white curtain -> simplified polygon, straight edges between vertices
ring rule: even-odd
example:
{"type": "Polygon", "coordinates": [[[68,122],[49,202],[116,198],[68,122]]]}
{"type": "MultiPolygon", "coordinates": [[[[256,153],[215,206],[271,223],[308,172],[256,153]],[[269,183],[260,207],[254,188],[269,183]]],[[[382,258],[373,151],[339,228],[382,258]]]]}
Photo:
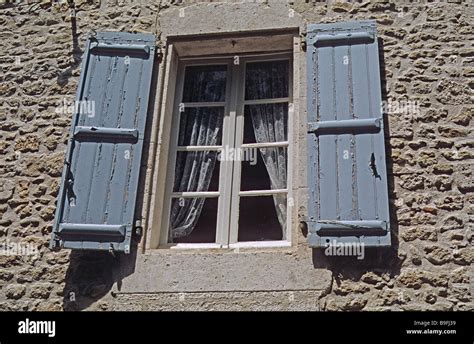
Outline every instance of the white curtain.
{"type": "MultiPolygon", "coordinates": [[[[246,79],[246,99],[266,99],[287,97],[289,89],[289,78],[288,61],[273,62],[253,63],[251,67],[247,68],[246,79]]],[[[279,142],[287,141],[288,107],[289,103],[280,103],[253,105],[246,106],[251,116],[255,138],[257,143],[279,142]]],[[[271,189],[285,189],[287,186],[287,148],[281,147],[273,147],[269,148],[260,148],[259,150],[266,167],[270,180],[271,189]]],[[[285,233],[287,214],[287,198],[286,194],[278,194],[273,196],[277,216],[283,232],[283,238],[285,237],[285,233]]]]}
{"type": "MultiPolygon", "coordinates": [[[[174,191],[184,192],[189,191],[208,191],[214,168],[217,156],[217,151],[196,151],[194,152],[178,152],[177,157],[174,186],[174,191]]],[[[179,145],[201,146],[216,145],[221,135],[222,119],[222,109],[218,108],[197,108],[190,109],[181,115],[179,145]]],[[[193,231],[200,216],[206,198],[179,198],[172,200],[171,211],[171,229],[170,242],[174,239],[188,236],[193,231]]]]}
{"type": "MultiPolygon", "coordinates": [[[[251,115],[254,132],[257,143],[276,142],[286,141],[286,128],[288,103],[281,103],[275,104],[255,105],[249,106],[249,111],[251,115]]],[[[260,148],[259,150],[266,167],[270,180],[271,189],[285,189],[287,186],[287,149],[283,147],[272,147],[268,148],[260,148]]],[[[286,228],[287,208],[287,199],[286,194],[275,194],[273,198],[278,219],[284,233],[286,228]]]]}

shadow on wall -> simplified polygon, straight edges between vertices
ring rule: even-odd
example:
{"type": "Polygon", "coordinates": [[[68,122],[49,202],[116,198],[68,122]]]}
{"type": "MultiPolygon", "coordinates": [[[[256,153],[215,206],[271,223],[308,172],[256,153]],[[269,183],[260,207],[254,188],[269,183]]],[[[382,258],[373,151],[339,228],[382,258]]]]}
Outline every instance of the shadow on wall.
{"type": "MultiPolygon", "coordinates": [[[[139,237],[135,236],[132,241],[132,245],[130,254],[117,254],[114,256],[108,252],[88,251],[71,251],[69,266],[66,275],[63,302],[63,309],[69,311],[82,310],[87,308],[92,304],[96,302],[109,293],[115,282],[120,289],[122,279],[134,273],[137,253],[140,248],[138,247],[139,237]]],[[[151,136],[151,125],[146,125],[145,129],[141,168],[137,196],[135,214],[142,214],[145,198],[150,196],[145,194],[144,189],[146,173],[146,167],[149,156],[149,144],[151,136]]],[[[158,56],[154,65],[148,109],[148,114],[147,123],[151,123],[153,115],[153,110],[157,91],[156,87],[158,78],[158,67],[161,62],[161,56],[158,56]]]]}
{"type": "MultiPolygon", "coordinates": [[[[363,274],[369,271],[374,271],[380,273],[388,273],[391,277],[399,275],[402,262],[398,255],[399,242],[398,235],[399,231],[398,224],[398,219],[394,203],[396,197],[394,185],[392,150],[390,144],[390,129],[386,113],[384,115],[384,131],[386,151],[386,161],[387,165],[389,205],[391,234],[391,241],[392,243],[390,248],[366,248],[364,259],[359,260],[355,257],[329,257],[324,254],[324,249],[313,249],[313,264],[315,268],[323,268],[331,271],[336,284],[340,284],[340,280],[346,279],[359,280],[363,274]]],[[[380,64],[382,101],[387,102],[386,75],[383,42],[379,37],[379,48],[380,64]]]]}
{"type": "Polygon", "coordinates": [[[133,273],[134,269],[137,251],[137,245],[133,245],[135,246],[130,255],[121,254],[114,256],[107,252],[83,252],[73,251],[70,256],[70,261],[68,270],[66,276],[66,284],[64,290],[63,305],[63,309],[67,311],[75,311],[85,309],[109,293],[114,283],[119,283],[125,277],[133,273]]]}
{"type": "MultiPolygon", "coordinates": [[[[58,75],[57,80],[58,85],[64,86],[68,83],[69,79],[72,75],[72,72],[80,65],[81,61],[82,52],[79,46],[78,40],[77,27],[76,17],[72,15],[70,19],[71,21],[71,29],[72,47],[72,51],[73,61],[70,66],[58,75]]],[[[74,4],[70,5],[70,10],[75,11],[74,4]]]]}

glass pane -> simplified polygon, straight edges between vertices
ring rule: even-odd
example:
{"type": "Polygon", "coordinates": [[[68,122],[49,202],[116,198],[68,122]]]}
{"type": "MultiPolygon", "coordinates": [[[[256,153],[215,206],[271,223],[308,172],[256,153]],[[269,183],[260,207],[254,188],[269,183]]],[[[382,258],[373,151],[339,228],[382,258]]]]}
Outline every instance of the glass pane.
{"type": "Polygon", "coordinates": [[[197,151],[195,152],[178,152],[177,155],[175,169],[175,178],[173,190],[175,192],[181,192],[218,191],[219,187],[219,181],[220,163],[217,159],[218,152],[214,151],[197,151]]]}
{"type": "Polygon", "coordinates": [[[204,107],[200,108],[186,108],[180,115],[180,121],[178,142],[178,146],[198,146],[221,145],[222,141],[222,133],[224,109],[223,107],[204,107]]]}
{"type": "Polygon", "coordinates": [[[261,241],[280,240],[284,239],[283,228],[286,228],[286,195],[276,195],[274,196],[244,197],[240,198],[239,220],[238,239],[239,242],[246,241],[261,241]],[[276,211],[278,205],[279,212],[276,211]]]}
{"type": "Polygon", "coordinates": [[[212,102],[225,101],[227,65],[209,65],[207,66],[187,66],[185,69],[185,75],[183,95],[183,102],[212,102]]]}
{"type": "Polygon", "coordinates": [[[253,161],[242,161],[241,176],[241,191],[280,189],[285,189],[287,186],[287,147],[271,147],[269,148],[257,148],[255,153],[249,154],[253,161]]]}
{"type": "Polygon", "coordinates": [[[289,60],[284,60],[282,61],[272,61],[248,63],[246,66],[245,97],[246,100],[278,98],[288,97],[289,91],[289,60]]]}
{"type": "Polygon", "coordinates": [[[217,214],[218,204],[218,198],[172,198],[170,217],[170,229],[168,243],[215,243],[216,237],[217,214]]]}
{"type": "Polygon", "coordinates": [[[288,102],[283,103],[251,105],[246,105],[244,109],[244,143],[282,142],[283,141],[287,141],[288,123],[288,102]]]}

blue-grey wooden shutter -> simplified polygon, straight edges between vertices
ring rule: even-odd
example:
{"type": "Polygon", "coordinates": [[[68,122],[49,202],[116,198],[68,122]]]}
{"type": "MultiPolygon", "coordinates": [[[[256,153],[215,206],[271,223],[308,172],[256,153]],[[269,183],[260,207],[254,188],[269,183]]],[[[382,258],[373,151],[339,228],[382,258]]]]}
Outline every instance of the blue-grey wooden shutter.
{"type": "Polygon", "coordinates": [[[145,127],[155,52],[155,36],[151,34],[137,34],[117,32],[102,32],[88,39],[83,57],[81,74],[77,92],[73,119],[63,172],[50,248],[56,249],[61,247],[75,249],[105,250],[129,253],[133,227],[135,223],[135,209],[145,127]]]}
{"type": "Polygon", "coordinates": [[[308,205],[309,247],[324,247],[335,242],[340,243],[362,243],[367,247],[390,246],[390,239],[388,193],[383,124],[381,105],[381,86],[376,26],[374,21],[359,21],[338,23],[309,25],[307,35],[308,99],[308,186],[309,190],[308,205]]]}

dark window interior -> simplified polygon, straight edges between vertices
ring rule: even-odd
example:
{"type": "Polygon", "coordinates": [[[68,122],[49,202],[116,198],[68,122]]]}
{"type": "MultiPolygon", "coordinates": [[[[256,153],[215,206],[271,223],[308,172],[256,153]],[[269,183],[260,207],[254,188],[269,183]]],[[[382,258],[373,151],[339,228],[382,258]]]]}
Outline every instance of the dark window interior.
{"type": "Polygon", "coordinates": [[[174,239],[172,243],[215,243],[216,237],[217,220],[218,198],[217,197],[213,198],[206,198],[202,210],[201,214],[194,229],[188,236],[174,239]]]}
{"type": "Polygon", "coordinates": [[[245,98],[247,100],[279,98],[288,97],[289,60],[282,60],[280,61],[269,61],[248,63],[246,67],[245,98]]]}
{"type": "MultiPolygon", "coordinates": [[[[196,152],[177,152],[176,164],[175,171],[176,174],[173,188],[173,192],[177,192],[185,190],[185,185],[181,185],[182,176],[177,174],[180,172],[183,173],[182,169],[178,169],[178,165],[184,165],[187,159],[192,157],[198,154],[206,154],[210,155],[217,156],[217,152],[205,151],[200,151],[196,152]]],[[[211,179],[209,183],[209,189],[204,191],[218,191],[219,189],[220,160],[215,159],[214,166],[211,179]]],[[[198,184],[194,182],[194,187],[186,191],[198,192],[203,190],[198,189],[198,184]]]]}
{"type": "Polygon", "coordinates": [[[222,124],[224,116],[224,107],[204,107],[196,108],[188,107],[180,115],[180,123],[178,141],[178,146],[195,146],[198,141],[199,145],[209,145],[195,138],[192,141],[193,135],[193,131],[197,133],[196,126],[202,132],[207,131],[216,133],[216,145],[221,145],[222,141],[222,124]]]}
{"type": "Polygon", "coordinates": [[[225,101],[227,65],[209,65],[207,66],[187,66],[185,70],[185,76],[182,102],[220,102],[225,101]]]}
{"type": "Polygon", "coordinates": [[[277,217],[273,200],[273,196],[260,196],[256,197],[240,197],[239,221],[238,238],[238,242],[253,241],[283,240],[282,229],[277,217]]]}
{"type": "Polygon", "coordinates": [[[262,157],[258,149],[255,149],[252,155],[257,157],[257,162],[254,166],[248,161],[242,161],[241,172],[241,191],[260,190],[270,190],[270,179],[266,168],[262,159],[262,157]]]}

